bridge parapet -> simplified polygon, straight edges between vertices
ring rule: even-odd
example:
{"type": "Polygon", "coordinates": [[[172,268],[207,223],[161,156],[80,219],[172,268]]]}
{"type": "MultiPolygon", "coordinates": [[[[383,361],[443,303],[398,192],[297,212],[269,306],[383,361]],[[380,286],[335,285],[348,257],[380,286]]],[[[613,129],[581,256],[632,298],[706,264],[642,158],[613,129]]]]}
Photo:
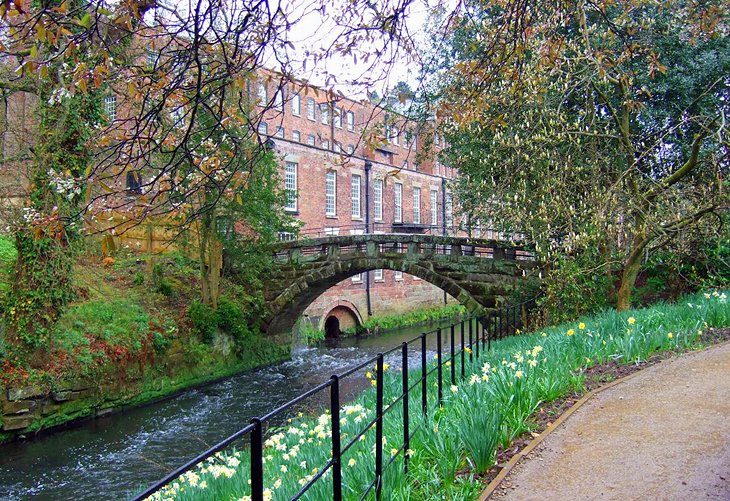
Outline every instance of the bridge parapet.
{"type": "Polygon", "coordinates": [[[465,257],[470,257],[505,260],[534,261],[534,255],[523,247],[504,241],[462,237],[410,234],[367,234],[363,235],[331,236],[278,243],[273,248],[273,253],[277,261],[282,261],[291,264],[316,260],[323,257],[333,258],[345,254],[357,253],[372,257],[384,254],[404,254],[414,256],[451,256],[458,259],[465,257]]]}

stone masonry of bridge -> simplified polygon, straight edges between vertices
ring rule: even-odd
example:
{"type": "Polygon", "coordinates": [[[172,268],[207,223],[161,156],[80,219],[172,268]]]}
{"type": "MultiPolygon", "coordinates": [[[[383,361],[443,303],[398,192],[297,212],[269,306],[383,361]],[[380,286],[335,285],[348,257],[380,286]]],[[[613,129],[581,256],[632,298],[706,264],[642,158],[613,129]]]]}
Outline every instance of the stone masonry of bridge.
{"type": "Polygon", "coordinates": [[[528,253],[506,242],[479,239],[415,234],[368,234],[364,235],[335,236],[276,244],[274,250],[276,259],[266,283],[264,293],[269,309],[262,326],[269,335],[280,335],[289,333],[298,317],[319,296],[332,286],[353,275],[375,269],[399,270],[422,279],[442,289],[466,306],[468,311],[481,315],[488,314],[501,304],[521,280],[536,279],[537,270],[528,253]]]}

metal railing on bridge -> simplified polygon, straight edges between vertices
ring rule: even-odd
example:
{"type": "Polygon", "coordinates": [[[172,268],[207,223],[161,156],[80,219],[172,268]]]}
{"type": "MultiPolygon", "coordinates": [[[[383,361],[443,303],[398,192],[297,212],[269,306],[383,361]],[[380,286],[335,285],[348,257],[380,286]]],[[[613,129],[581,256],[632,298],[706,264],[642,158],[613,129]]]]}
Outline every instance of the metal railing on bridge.
{"type": "Polygon", "coordinates": [[[408,471],[410,441],[420,429],[419,418],[434,411],[434,406],[429,404],[429,396],[437,407],[444,401],[444,383],[453,385],[466,378],[466,362],[477,360],[490,350],[492,341],[514,334],[520,330],[530,327],[530,313],[536,302],[532,299],[524,303],[501,308],[488,317],[479,318],[470,317],[443,329],[433,330],[382,353],[340,374],[332,376],[327,380],[265,415],[253,418],[248,425],[169,474],[133,498],[138,501],[148,498],[198,465],[235,444],[243,445],[248,450],[250,470],[250,496],[253,501],[263,501],[267,480],[264,469],[265,436],[270,427],[283,424],[296,408],[310,398],[325,397],[331,424],[331,441],[325,441],[321,446],[332,449],[330,459],[319,466],[297,492],[292,492],[289,499],[298,501],[317,483],[325,481],[330,473],[332,500],[339,501],[343,496],[342,457],[370,431],[375,432],[373,476],[370,482],[362,485],[361,501],[371,496],[377,501],[383,499],[383,474],[399,461],[404,471],[408,471]],[[356,433],[344,437],[340,425],[343,405],[349,402],[341,396],[343,381],[355,377],[362,377],[361,371],[374,370],[375,397],[373,418],[365,423],[356,433]],[[402,416],[399,423],[402,442],[392,449],[387,459],[384,450],[384,418],[389,415],[398,415],[395,409],[402,407],[402,416]],[[387,361],[401,365],[400,392],[387,403],[384,399],[384,377],[387,361]],[[429,343],[435,341],[435,364],[428,366],[429,343]],[[409,370],[414,356],[420,366],[409,370]]]}

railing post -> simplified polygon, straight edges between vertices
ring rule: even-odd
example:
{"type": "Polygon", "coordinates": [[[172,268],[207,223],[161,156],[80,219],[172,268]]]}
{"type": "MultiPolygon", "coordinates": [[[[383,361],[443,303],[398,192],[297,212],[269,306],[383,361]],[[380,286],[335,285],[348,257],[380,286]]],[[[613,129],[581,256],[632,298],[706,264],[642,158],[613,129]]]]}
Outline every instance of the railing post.
{"type": "Polygon", "coordinates": [[[476,340],[477,356],[477,360],[479,360],[479,319],[476,317],[474,317],[474,336],[476,337],[475,342],[476,340]]]}
{"type": "Polygon", "coordinates": [[[450,351],[451,373],[451,384],[454,385],[456,384],[455,373],[456,368],[455,351],[455,326],[453,323],[450,327],[450,351]]]}
{"type": "Polygon", "coordinates": [[[442,378],[442,347],[441,330],[442,329],[438,328],[436,333],[437,343],[437,374],[438,404],[439,408],[442,404],[443,397],[442,378]]]}
{"type": "Polygon", "coordinates": [[[421,336],[421,353],[422,375],[421,387],[422,391],[422,410],[424,417],[427,415],[427,376],[428,372],[427,367],[426,335],[424,332],[421,336]]]}
{"type": "Polygon", "coordinates": [[[408,452],[410,445],[409,416],[409,391],[408,368],[408,345],[405,341],[402,345],[402,380],[403,402],[403,426],[404,460],[404,469],[407,474],[408,468],[408,463],[409,459],[408,452]]]}
{"type": "Polygon", "coordinates": [[[472,318],[470,318],[469,321],[469,348],[470,350],[469,355],[469,359],[471,363],[473,360],[473,325],[472,318]]]}
{"type": "Polygon", "coordinates": [[[464,378],[465,376],[465,323],[462,319],[461,324],[460,332],[461,354],[460,352],[461,360],[461,377],[464,378]]]}
{"type": "Polygon", "coordinates": [[[251,497],[252,501],[263,501],[263,492],[264,488],[263,483],[263,427],[260,418],[252,418],[251,423],[255,425],[251,435],[251,497]]]}
{"type": "Polygon", "coordinates": [[[383,452],[383,353],[377,355],[376,376],[376,440],[375,461],[376,501],[380,501],[382,493],[383,452]]]}
{"type": "Polygon", "coordinates": [[[342,501],[342,479],[341,456],[340,412],[339,391],[339,378],[336,374],[331,377],[332,382],[331,389],[330,410],[331,418],[332,440],[332,455],[333,463],[332,467],[333,475],[333,501],[342,501]]]}

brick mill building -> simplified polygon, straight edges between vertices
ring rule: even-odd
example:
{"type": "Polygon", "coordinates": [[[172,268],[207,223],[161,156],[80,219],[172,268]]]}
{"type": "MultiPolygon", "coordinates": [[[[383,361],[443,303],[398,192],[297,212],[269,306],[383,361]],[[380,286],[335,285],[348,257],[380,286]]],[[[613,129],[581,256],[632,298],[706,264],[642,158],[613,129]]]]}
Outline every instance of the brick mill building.
{"type": "MultiPolygon", "coordinates": [[[[366,100],[361,102],[332,94],[300,82],[282,84],[264,80],[256,83],[252,98],[265,110],[258,119],[258,132],[281,157],[281,172],[288,198],[285,209],[302,223],[301,234],[308,236],[342,235],[383,232],[438,233],[450,232],[454,225],[453,200],[448,181],[455,176],[455,170],[440,163],[436,156],[444,145],[443,138],[433,132],[432,125],[411,121],[401,114],[373,104],[366,100]]],[[[447,299],[443,291],[416,277],[392,270],[374,270],[343,281],[315,300],[305,311],[303,320],[330,333],[352,326],[373,315],[388,315],[420,308],[443,305],[447,299]]]]}

